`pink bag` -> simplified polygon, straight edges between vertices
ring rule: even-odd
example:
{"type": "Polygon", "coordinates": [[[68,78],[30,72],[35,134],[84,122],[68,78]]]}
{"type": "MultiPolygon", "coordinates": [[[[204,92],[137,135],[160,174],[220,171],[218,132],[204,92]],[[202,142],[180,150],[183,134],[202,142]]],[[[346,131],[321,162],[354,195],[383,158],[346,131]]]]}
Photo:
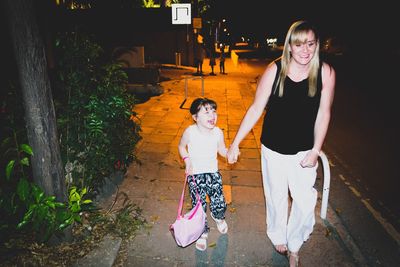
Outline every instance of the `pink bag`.
{"type": "MultiPolygon", "coordinates": [[[[200,197],[196,188],[196,193],[197,203],[189,212],[182,216],[182,210],[184,198],[187,176],[186,176],[183,189],[180,200],[178,208],[178,214],[176,219],[174,223],[169,226],[170,230],[178,246],[185,247],[196,241],[201,235],[204,231],[205,226],[206,214],[203,209],[201,204],[200,197]]],[[[194,181],[193,175],[192,177],[193,181],[194,181]]]]}

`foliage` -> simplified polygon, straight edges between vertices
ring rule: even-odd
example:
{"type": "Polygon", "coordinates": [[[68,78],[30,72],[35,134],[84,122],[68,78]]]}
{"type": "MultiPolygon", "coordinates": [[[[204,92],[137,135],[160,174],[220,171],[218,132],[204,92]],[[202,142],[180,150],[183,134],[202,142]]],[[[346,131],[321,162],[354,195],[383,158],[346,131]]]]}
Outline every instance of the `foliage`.
{"type": "Polygon", "coordinates": [[[67,227],[71,225],[75,222],[81,222],[80,212],[81,212],[85,205],[92,203],[90,199],[83,200],[83,197],[86,193],[88,189],[84,188],[78,193],[76,187],[72,187],[69,194],[69,202],[67,207],[64,203],[56,201],[55,196],[46,196],[42,189],[41,189],[33,183],[29,184],[26,180],[22,179],[23,183],[18,189],[19,198],[24,202],[27,207],[27,210],[23,217],[22,221],[17,226],[17,230],[26,227],[30,224],[31,227],[37,235],[36,237],[39,242],[45,242],[54,234],[59,234],[67,227]]]}
{"type": "MultiPolygon", "coordinates": [[[[82,223],[72,225],[72,230],[73,242],[59,244],[55,246],[51,246],[45,243],[40,244],[31,239],[29,235],[21,236],[16,236],[4,243],[0,244],[0,266],[74,266],[77,260],[91,251],[103,240],[106,235],[122,238],[121,247],[118,253],[117,261],[121,261],[128,257],[127,252],[128,241],[134,238],[137,229],[138,229],[147,223],[141,214],[141,210],[135,204],[129,204],[128,207],[122,207],[121,209],[108,212],[101,210],[95,210],[88,212],[82,212],[82,223]]],[[[115,266],[122,266],[122,262],[119,265],[116,261],[115,266]]]]}
{"type": "Polygon", "coordinates": [[[119,192],[116,196],[115,201],[122,197],[122,207],[117,209],[113,211],[116,215],[114,216],[113,223],[108,225],[108,231],[113,233],[115,235],[120,237],[124,239],[132,236],[142,225],[147,222],[141,217],[142,209],[135,204],[131,202],[131,201],[125,192],[119,192]]]}
{"type": "Polygon", "coordinates": [[[24,126],[25,122],[23,118],[23,109],[19,102],[21,98],[20,91],[11,81],[3,87],[5,93],[2,103],[2,109],[0,115],[0,137],[1,142],[0,149],[1,153],[0,164],[0,211],[3,216],[0,216],[0,243],[15,232],[15,227],[20,221],[25,210],[25,206],[18,196],[17,192],[17,188],[22,186],[31,173],[29,162],[27,156],[32,155],[31,148],[25,144],[27,141],[26,131],[24,126]],[[22,144],[19,143],[21,140],[22,144]]]}
{"type": "Polygon", "coordinates": [[[1,146],[2,156],[0,162],[0,210],[2,215],[0,219],[0,242],[17,233],[30,232],[35,233],[40,242],[46,241],[52,234],[60,232],[68,226],[81,221],[80,213],[88,207],[91,201],[87,198],[88,188],[92,188],[117,169],[124,169],[134,158],[134,146],[140,138],[139,133],[140,127],[131,119],[136,116],[132,111],[135,99],[125,92],[124,84],[127,77],[117,64],[103,64],[100,57],[102,49],[86,37],[73,34],[60,39],[58,44],[59,60],[57,90],[52,89],[56,96],[56,106],[59,113],[58,124],[63,161],[66,167],[69,189],[69,203],[57,202],[54,196],[46,196],[42,190],[32,182],[32,172],[28,157],[34,154],[27,142],[27,138],[19,88],[11,85],[5,88],[1,105],[1,146]]]}
{"type": "MultiPolygon", "coordinates": [[[[39,242],[45,242],[54,234],[59,233],[68,226],[81,221],[79,213],[83,210],[84,206],[90,204],[92,201],[88,199],[83,199],[87,191],[86,187],[78,191],[76,187],[71,187],[68,206],[63,203],[56,201],[55,196],[46,196],[42,189],[30,181],[27,170],[30,166],[29,157],[34,154],[30,146],[26,144],[19,144],[14,130],[13,132],[15,148],[9,146],[4,155],[9,160],[5,168],[5,179],[2,179],[3,185],[2,189],[9,189],[0,191],[0,205],[3,215],[0,221],[1,232],[8,233],[26,229],[27,231],[35,233],[35,236],[39,242]],[[14,218],[15,220],[10,222],[9,218],[14,218]]],[[[2,147],[6,147],[9,142],[10,138],[6,138],[2,143],[2,147]]]]}
{"type": "Polygon", "coordinates": [[[154,0],[143,0],[143,7],[147,8],[151,8],[155,6],[154,0]]]}
{"type": "Polygon", "coordinates": [[[67,182],[71,184],[96,188],[100,187],[106,177],[113,173],[117,165],[125,171],[126,166],[135,159],[134,152],[135,145],[140,139],[140,127],[134,119],[136,115],[133,111],[135,101],[134,96],[126,91],[127,76],[119,64],[106,62],[102,57],[102,49],[89,36],[79,33],[68,33],[59,35],[56,46],[58,67],[55,74],[56,108],[61,148],[66,171],[67,182]]]}

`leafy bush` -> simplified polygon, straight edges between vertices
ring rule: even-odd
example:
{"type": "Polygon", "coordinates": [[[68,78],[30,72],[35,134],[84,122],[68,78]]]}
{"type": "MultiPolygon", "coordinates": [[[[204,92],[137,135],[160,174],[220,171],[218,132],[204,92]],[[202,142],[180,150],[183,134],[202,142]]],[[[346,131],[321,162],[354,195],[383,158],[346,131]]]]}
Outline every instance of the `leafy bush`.
{"type": "Polygon", "coordinates": [[[87,187],[79,190],[74,186],[70,188],[68,206],[63,203],[56,201],[55,196],[46,196],[43,190],[32,182],[28,176],[30,165],[29,157],[34,154],[30,146],[26,144],[19,144],[16,138],[7,138],[2,142],[2,147],[8,147],[4,153],[5,158],[11,158],[6,165],[5,172],[5,179],[2,181],[4,186],[0,192],[0,209],[3,215],[0,219],[0,233],[4,240],[12,233],[16,232],[16,230],[25,230],[33,235],[38,242],[45,242],[54,234],[60,234],[68,226],[81,221],[80,214],[92,201],[84,198],[87,192],[87,187]],[[15,143],[15,148],[10,145],[11,140],[15,143]]]}
{"type": "Polygon", "coordinates": [[[55,74],[55,90],[56,108],[60,137],[61,150],[66,164],[66,172],[67,182],[72,184],[97,188],[104,182],[104,178],[108,177],[118,168],[125,170],[126,166],[135,159],[134,151],[136,143],[140,140],[140,126],[134,119],[136,115],[133,111],[135,101],[134,96],[126,91],[127,76],[119,64],[105,61],[102,57],[102,48],[86,35],[75,33],[69,33],[58,36],[56,51],[58,65],[55,74]]]}
{"type": "Polygon", "coordinates": [[[78,192],[77,187],[70,188],[68,206],[63,203],[56,201],[55,196],[46,196],[42,189],[41,189],[33,183],[29,184],[26,179],[20,179],[21,182],[18,188],[18,193],[19,197],[25,204],[27,208],[21,222],[17,225],[17,229],[21,229],[28,225],[32,226],[28,229],[33,229],[35,234],[36,239],[40,242],[45,242],[54,234],[61,234],[62,230],[76,222],[81,222],[80,212],[86,209],[84,207],[93,202],[89,199],[83,199],[83,198],[87,192],[87,188],[83,188],[78,192]]]}
{"type": "Polygon", "coordinates": [[[57,115],[58,131],[60,135],[60,144],[62,157],[66,172],[66,181],[69,194],[68,203],[57,202],[54,196],[46,196],[42,190],[32,182],[32,171],[29,165],[29,158],[33,152],[28,145],[20,92],[17,87],[11,85],[5,88],[5,98],[1,99],[0,120],[1,159],[0,164],[0,233],[0,243],[17,233],[33,233],[41,242],[45,241],[53,234],[57,234],[68,226],[81,221],[80,213],[90,207],[89,194],[95,192],[106,178],[118,169],[124,171],[128,164],[135,159],[134,152],[135,145],[140,139],[140,127],[135,119],[134,107],[135,99],[125,90],[126,76],[119,65],[112,63],[105,63],[101,57],[102,49],[87,36],[70,33],[59,36],[57,43],[57,68],[53,74],[52,86],[57,115]]]}
{"type": "Polygon", "coordinates": [[[27,137],[22,107],[20,90],[14,81],[9,80],[3,84],[4,96],[1,103],[0,122],[0,139],[1,143],[0,148],[0,212],[3,216],[0,216],[0,244],[15,232],[16,226],[20,221],[25,211],[25,206],[18,196],[17,192],[17,188],[20,182],[20,178],[27,178],[31,176],[31,170],[26,156],[31,152],[29,147],[23,144],[27,142],[27,137]]]}
{"type": "Polygon", "coordinates": [[[54,196],[46,196],[42,190],[32,182],[31,169],[29,165],[29,157],[32,153],[27,141],[22,109],[20,104],[21,98],[17,89],[9,87],[6,100],[2,101],[1,120],[1,145],[2,157],[0,161],[0,169],[3,173],[0,177],[0,210],[3,215],[0,219],[0,236],[3,241],[17,230],[36,233],[42,242],[47,240],[52,234],[60,232],[67,226],[80,221],[80,213],[91,201],[87,198],[88,188],[98,188],[104,179],[118,169],[124,170],[129,163],[134,160],[134,148],[139,139],[140,126],[135,122],[133,108],[136,100],[125,91],[126,75],[117,64],[102,62],[101,55],[102,49],[86,36],[72,33],[60,36],[57,43],[58,66],[53,85],[53,94],[56,106],[62,158],[65,165],[69,197],[69,203],[58,203],[54,196]]]}

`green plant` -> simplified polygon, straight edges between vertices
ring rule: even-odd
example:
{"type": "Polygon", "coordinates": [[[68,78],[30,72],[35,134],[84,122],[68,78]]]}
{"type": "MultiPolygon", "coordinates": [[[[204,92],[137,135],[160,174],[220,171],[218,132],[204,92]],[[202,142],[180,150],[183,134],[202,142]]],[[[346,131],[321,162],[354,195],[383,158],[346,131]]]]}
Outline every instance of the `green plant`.
{"type": "Polygon", "coordinates": [[[29,156],[33,155],[31,147],[23,143],[19,143],[18,139],[26,139],[25,131],[22,130],[18,131],[14,130],[18,123],[14,112],[10,112],[5,122],[9,122],[5,125],[2,125],[2,132],[4,134],[1,145],[2,156],[0,162],[0,168],[1,172],[0,179],[0,209],[2,216],[0,216],[0,241],[7,239],[16,230],[15,227],[24,214],[26,208],[18,193],[18,189],[23,188],[30,176],[31,170],[29,164],[29,156]]]}
{"type": "Polygon", "coordinates": [[[122,207],[113,212],[116,213],[115,220],[114,218],[113,223],[108,225],[108,229],[112,232],[118,236],[122,238],[131,238],[134,234],[140,227],[146,223],[146,220],[142,216],[142,209],[135,204],[130,201],[129,198],[125,192],[121,192],[116,195],[116,202],[119,197],[123,197],[122,203],[122,207]]]}
{"type": "Polygon", "coordinates": [[[128,164],[135,159],[134,151],[136,143],[140,140],[140,125],[133,119],[136,115],[133,111],[135,100],[133,96],[126,91],[127,76],[119,64],[108,62],[102,58],[103,49],[87,35],[75,32],[62,34],[58,37],[56,48],[58,59],[58,66],[55,74],[56,108],[62,153],[66,168],[67,182],[74,185],[87,186],[96,189],[114,172],[118,165],[123,171],[128,164]]]}
{"type": "Polygon", "coordinates": [[[17,229],[21,229],[29,224],[30,224],[33,230],[36,234],[36,238],[41,242],[47,241],[53,233],[63,230],[68,225],[72,223],[67,221],[68,215],[65,204],[56,201],[55,196],[45,196],[44,191],[34,184],[30,184],[25,180],[18,189],[18,194],[20,198],[27,206],[27,210],[23,217],[21,222],[17,225],[17,229]]]}
{"type": "Polygon", "coordinates": [[[2,147],[6,147],[6,144],[14,143],[14,147],[9,145],[4,154],[7,158],[11,157],[5,167],[5,177],[2,189],[7,188],[11,191],[0,190],[0,207],[6,218],[12,217],[16,220],[1,220],[1,230],[11,232],[18,230],[26,230],[34,233],[38,241],[43,242],[47,241],[53,234],[59,233],[68,226],[81,221],[79,213],[82,211],[83,207],[91,203],[91,199],[84,199],[87,192],[86,188],[79,190],[75,187],[70,188],[68,207],[66,204],[56,201],[55,196],[46,196],[43,190],[32,182],[30,182],[28,174],[30,165],[29,157],[33,155],[32,148],[26,144],[19,144],[15,131],[12,131],[13,135],[2,142],[2,147]]]}
{"type": "Polygon", "coordinates": [[[80,222],[81,222],[81,218],[80,218],[79,214],[83,209],[84,211],[84,206],[85,206],[92,203],[92,200],[88,199],[84,199],[84,198],[87,193],[88,192],[86,187],[81,189],[82,190],[78,190],[76,186],[74,186],[70,188],[68,201],[68,207],[71,213],[71,217],[66,221],[71,222],[74,220],[80,222]]]}
{"type": "Polygon", "coordinates": [[[56,201],[55,196],[46,196],[40,188],[34,184],[25,183],[18,191],[19,196],[28,206],[27,210],[22,220],[16,228],[21,229],[30,223],[35,233],[38,233],[38,240],[42,242],[46,241],[52,236],[50,235],[61,233],[62,230],[76,222],[81,222],[80,212],[84,209],[82,207],[93,202],[89,199],[85,199],[83,198],[87,191],[85,187],[78,192],[77,187],[72,187],[69,192],[69,202],[67,207],[64,203],[56,201]]]}
{"type": "Polygon", "coordinates": [[[20,91],[12,85],[6,89],[5,99],[1,101],[0,120],[1,118],[0,132],[2,156],[0,160],[0,210],[2,215],[0,219],[0,242],[18,232],[33,232],[44,235],[41,242],[75,222],[80,222],[80,212],[91,207],[89,198],[104,179],[118,169],[124,171],[129,163],[135,160],[134,149],[136,144],[140,139],[140,126],[135,119],[136,114],[132,111],[136,99],[125,90],[127,78],[125,73],[118,64],[108,63],[101,57],[102,49],[87,36],[75,33],[61,35],[57,44],[58,67],[52,76],[53,95],[55,101],[63,160],[66,171],[66,180],[70,189],[68,203],[60,203],[52,196],[46,196],[40,188],[32,182],[31,168],[29,164],[29,157],[33,153],[27,142],[23,110],[20,104],[20,91]]]}
{"type": "Polygon", "coordinates": [[[93,202],[89,199],[83,199],[87,191],[87,187],[79,190],[75,187],[71,187],[69,195],[69,201],[68,206],[56,200],[55,196],[46,196],[43,190],[33,183],[28,181],[27,177],[24,175],[23,166],[29,166],[29,160],[28,156],[33,156],[32,148],[26,144],[20,144],[17,155],[20,155],[17,160],[13,159],[9,161],[6,167],[6,179],[10,180],[14,169],[19,165],[19,172],[22,176],[19,177],[16,191],[19,204],[11,203],[11,208],[15,209],[22,204],[27,208],[21,221],[17,225],[16,229],[22,229],[29,224],[37,235],[39,241],[44,242],[48,240],[52,234],[58,233],[75,222],[80,222],[81,220],[79,213],[82,211],[82,206],[93,202]]]}

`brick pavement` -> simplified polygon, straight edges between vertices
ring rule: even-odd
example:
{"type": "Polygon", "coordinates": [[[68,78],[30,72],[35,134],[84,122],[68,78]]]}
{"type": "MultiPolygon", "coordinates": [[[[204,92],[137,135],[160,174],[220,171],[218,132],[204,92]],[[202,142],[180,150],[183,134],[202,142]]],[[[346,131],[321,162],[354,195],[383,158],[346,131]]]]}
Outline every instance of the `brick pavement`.
{"type": "MultiPolygon", "coordinates": [[[[135,109],[141,122],[143,138],[137,148],[137,156],[142,164],[131,164],[125,178],[119,186],[119,190],[125,192],[130,199],[143,209],[143,214],[151,227],[142,228],[136,237],[128,245],[128,257],[123,266],[287,266],[287,259],[274,251],[273,247],[266,235],[264,198],[260,170],[259,136],[261,129],[261,120],[241,144],[241,154],[239,162],[230,166],[220,157],[219,164],[223,178],[224,190],[229,202],[226,218],[229,228],[228,235],[220,235],[213,221],[209,219],[211,230],[208,241],[209,248],[204,252],[196,251],[194,244],[186,248],[179,248],[167,228],[175,219],[184,177],[184,168],[179,156],[177,146],[182,133],[187,126],[193,122],[187,109],[193,98],[201,95],[201,82],[197,79],[188,81],[188,98],[182,109],[180,106],[184,99],[185,77],[196,71],[193,67],[183,69],[162,69],[162,75],[174,78],[163,82],[164,94],[154,97],[144,103],[136,105],[135,109]]],[[[234,66],[228,58],[225,66],[229,75],[204,76],[204,94],[218,103],[218,125],[224,132],[227,145],[229,145],[254,94],[256,85],[255,79],[260,73],[253,73],[244,65],[234,66]]],[[[356,260],[362,261],[362,257],[358,256],[356,247],[347,240],[347,235],[334,212],[328,207],[327,221],[319,218],[320,196],[316,207],[317,219],[313,234],[300,251],[301,263],[305,266],[357,266],[356,260]]],[[[320,170],[317,181],[317,189],[320,195],[322,175],[320,170]]],[[[208,59],[204,62],[205,73],[209,73],[208,59]]],[[[187,194],[185,202],[189,204],[189,198],[187,194]]],[[[114,195],[107,202],[113,201],[114,195]]]]}

